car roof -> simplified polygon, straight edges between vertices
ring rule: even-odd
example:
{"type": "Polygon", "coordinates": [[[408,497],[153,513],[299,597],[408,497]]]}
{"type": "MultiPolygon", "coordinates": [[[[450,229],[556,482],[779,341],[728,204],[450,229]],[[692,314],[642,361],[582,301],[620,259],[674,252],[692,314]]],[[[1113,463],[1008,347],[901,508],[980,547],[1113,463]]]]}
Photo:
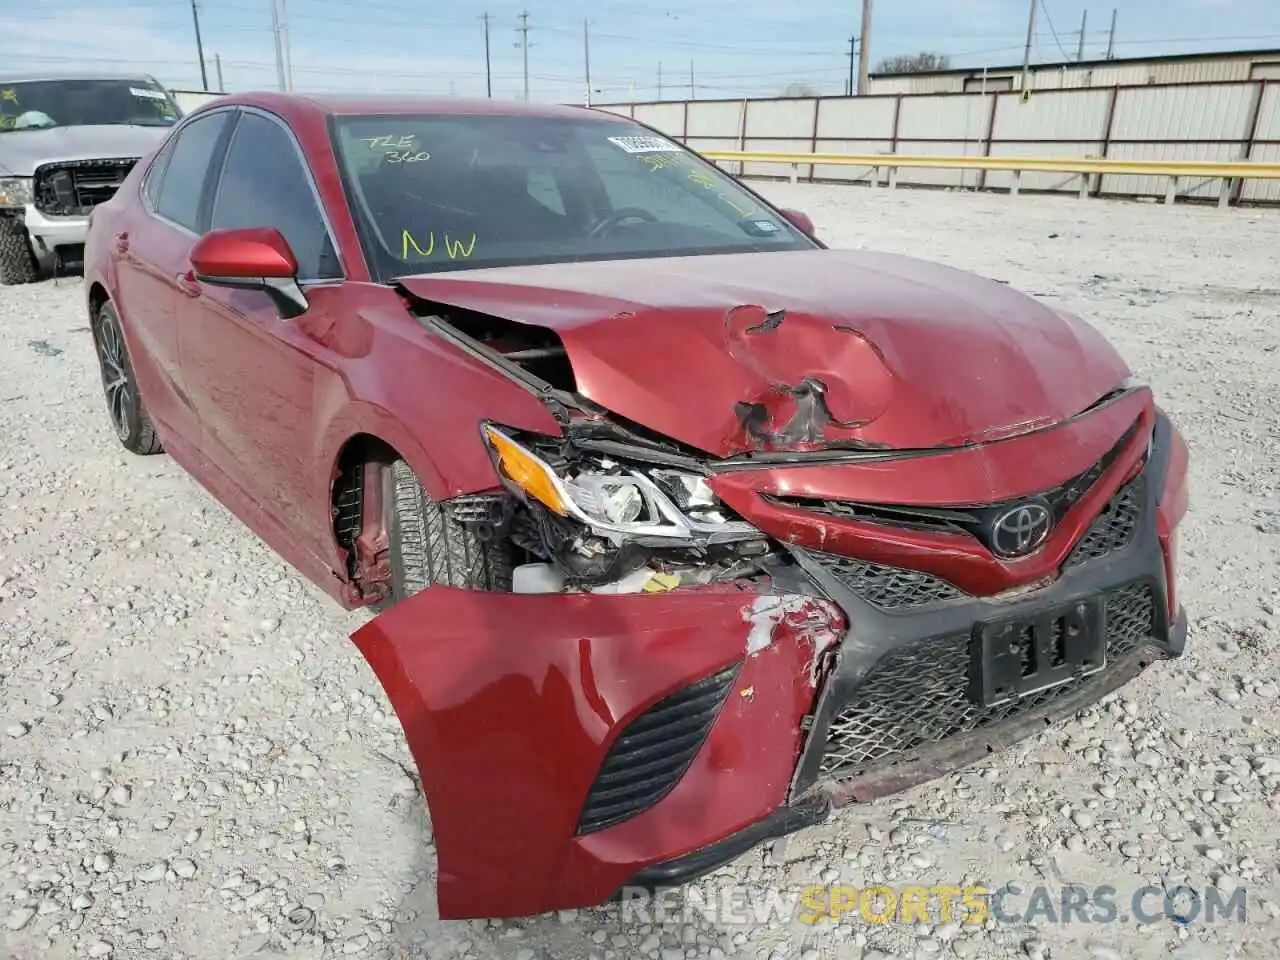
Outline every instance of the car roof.
{"type": "Polygon", "coordinates": [[[0,71],[0,84],[29,82],[52,81],[107,80],[132,81],[145,80],[151,82],[156,82],[153,77],[144,72],[125,73],[116,71],[72,70],[48,69],[50,70],[18,72],[0,71]]]}
{"type": "Polygon", "coordinates": [[[261,107],[286,116],[376,116],[385,115],[522,116],[548,118],[597,119],[603,122],[626,122],[626,117],[584,107],[499,100],[450,97],[425,97],[417,95],[387,95],[284,93],[261,91],[224,95],[209,104],[223,107],[236,104],[261,107]]]}

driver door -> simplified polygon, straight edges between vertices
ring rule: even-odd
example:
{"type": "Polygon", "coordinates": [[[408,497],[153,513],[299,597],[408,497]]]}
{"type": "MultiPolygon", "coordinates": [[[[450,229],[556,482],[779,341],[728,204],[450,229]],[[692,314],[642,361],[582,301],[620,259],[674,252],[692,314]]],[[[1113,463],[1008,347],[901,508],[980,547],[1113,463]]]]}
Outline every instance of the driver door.
{"type": "MultiPolygon", "coordinates": [[[[238,489],[310,553],[325,556],[327,505],[315,493],[327,483],[326,468],[315,462],[316,415],[313,395],[324,349],[293,320],[282,319],[266,292],[200,284],[188,260],[178,299],[182,362],[188,392],[200,418],[202,451],[238,489]]],[[[310,287],[311,313],[319,317],[336,299],[314,285],[342,281],[342,271],[311,175],[291,130],[275,115],[245,108],[233,132],[211,204],[208,229],[273,226],[287,239],[299,263],[299,283],[310,287]]]]}

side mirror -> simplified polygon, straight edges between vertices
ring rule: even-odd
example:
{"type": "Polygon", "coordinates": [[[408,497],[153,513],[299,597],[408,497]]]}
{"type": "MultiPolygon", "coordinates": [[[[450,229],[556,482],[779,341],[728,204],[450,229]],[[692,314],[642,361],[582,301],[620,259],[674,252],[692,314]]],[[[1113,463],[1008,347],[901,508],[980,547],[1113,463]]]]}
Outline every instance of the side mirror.
{"type": "Polygon", "coordinates": [[[813,237],[815,234],[815,227],[809,216],[803,212],[791,209],[782,209],[781,212],[792,225],[808,236],[813,237]]]}
{"type": "Polygon", "coordinates": [[[282,318],[291,319],[305,312],[309,304],[296,279],[298,269],[296,259],[286,240],[277,229],[270,227],[215,229],[201,237],[193,247],[190,257],[196,279],[207,284],[234,288],[261,290],[269,294],[282,318]]]}

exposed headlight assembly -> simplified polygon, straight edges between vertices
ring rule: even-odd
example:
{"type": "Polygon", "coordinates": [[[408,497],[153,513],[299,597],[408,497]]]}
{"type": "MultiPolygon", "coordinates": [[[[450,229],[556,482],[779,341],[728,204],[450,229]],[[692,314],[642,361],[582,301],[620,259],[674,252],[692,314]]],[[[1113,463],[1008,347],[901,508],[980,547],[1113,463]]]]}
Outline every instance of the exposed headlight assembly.
{"type": "Polygon", "coordinates": [[[558,470],[502,429],[486,423],[481,431],[503,482],[516,496],[537,501],[553,513],[588,526],[593,533],[617,544],[641,542],[654,546],[706,545],[758,539],[762,534],[750,524],[726,518],[719,503],[703,477],[683,471],[654,467],[642,471],[601,458],[578,460],[558,470]]]}
{"type": "Polygon", "coordinates": [[[33,198],[31,177],[16,177],[14,178],[0,178],[0,208],[21,208],[32,202],[33,198]]]}

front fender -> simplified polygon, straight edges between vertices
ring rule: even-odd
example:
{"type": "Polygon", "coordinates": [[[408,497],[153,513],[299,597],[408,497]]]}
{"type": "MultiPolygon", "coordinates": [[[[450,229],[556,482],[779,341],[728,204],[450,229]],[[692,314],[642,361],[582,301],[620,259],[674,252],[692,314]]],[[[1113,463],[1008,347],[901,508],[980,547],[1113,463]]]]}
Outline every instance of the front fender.
{"type": "Polygon", "coordinates": [[[801,718],[812,708],[820,658],[843,635],[843,616],[831,604],[809,597],[774,597],[718,585],[654,595],[515,595],[433,587],[393,607],[351,635],[375,672],[399,717],[421,777],[437,844],[439,915],[444,919],[517,916],[601,904],[644,867],[696,851],[763,819],[784,803],[801,745],[801,718]],[[673,788],[629,819],[583,834],[578,827],[585,800],[612,744],[632,720],[659,700],[728,668],[736,671],[701,745],[673,788]]]}

